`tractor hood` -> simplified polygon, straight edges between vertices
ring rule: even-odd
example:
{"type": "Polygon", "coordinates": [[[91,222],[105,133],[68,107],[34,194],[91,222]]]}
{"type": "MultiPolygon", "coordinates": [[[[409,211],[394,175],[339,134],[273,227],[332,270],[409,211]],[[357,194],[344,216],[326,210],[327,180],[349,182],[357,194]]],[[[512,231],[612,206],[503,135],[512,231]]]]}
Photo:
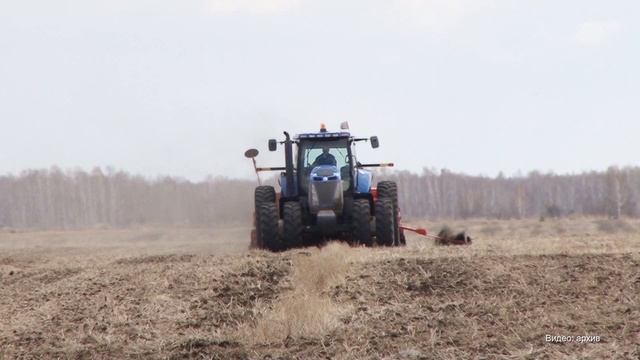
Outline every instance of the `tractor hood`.
{"type": "Polygon", "coordinates": [[[342,213],[343,205],[343,187],[339,170],[336,166],[323,166],[314,167],[310,173],[309,184],[309,207],[312,214],[318,214],[318,212],[325,210],[332,210],[338,215],[342,213]]]}

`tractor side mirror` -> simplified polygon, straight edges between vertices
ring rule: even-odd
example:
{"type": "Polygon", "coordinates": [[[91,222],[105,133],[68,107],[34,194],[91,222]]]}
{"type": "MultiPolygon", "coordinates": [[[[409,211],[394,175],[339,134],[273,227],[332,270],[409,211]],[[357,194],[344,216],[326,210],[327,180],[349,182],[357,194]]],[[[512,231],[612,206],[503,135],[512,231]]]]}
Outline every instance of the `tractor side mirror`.
{"type": "Polygon", "coordinates": [[[276,139],[270,139],[268,143],[268,144],[269,151],[276,151],[277,147],[277,143],[276,139]]]}
{"type": "Polygon", "coordinates": [[[372,136],[370,139],[371,147],[375,149],[379,147],[379,140],[377,136],[372,136]]]}

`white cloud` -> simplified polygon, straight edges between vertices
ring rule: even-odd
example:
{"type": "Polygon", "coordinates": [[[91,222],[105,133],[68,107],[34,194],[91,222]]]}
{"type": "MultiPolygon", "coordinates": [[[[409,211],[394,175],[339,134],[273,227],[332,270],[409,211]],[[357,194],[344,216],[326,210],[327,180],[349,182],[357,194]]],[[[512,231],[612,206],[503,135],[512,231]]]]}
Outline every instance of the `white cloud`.
{"type": "Polygon", "coordinates": [[[575,35],[575,39],[579,44],[587,46],[596,46],[602,44],[607,39],[619,32],[621,27],[619,23],[612,21],[608,22],[586,22],[579,25],[575,35]]]}
{"type": "Polygon", "coordinates": [[[274,14],[288,11],[298,6],[301,1],[299,0],[209,0],[209,8],[212,13],[216,15],[247,14],[274,14]]]}
{"type": "Polygon", "coordinates": [[[372,15],[377,19],[383,21],[391,30],[412,31],[424,31],[441,35],[456,29],[472,16],[489,8],[494,8],[496,0],[361,0],[349,3],[342,0],[324,0],[316,2],[309,0],[206,0],[211,12],[216,15],[230,15],[241,14],[268,15],[285,13],[295,9],[306,7],[313,9],[330,9],[334,13],[342,12],[354,17],[354,19],[372,15]]]}
{"type": "Polygon", "coordinates": [[[469,16],[473,15],[488,8],[492,8],[496,5],[494,0],[392,0],[387,3],[390,7],[387,15],[389,16],[391,24],[397,27],[409,27],[415,29],[425,30],[437,34],[443,34],[451,31],[465,22],[469,16]]]}

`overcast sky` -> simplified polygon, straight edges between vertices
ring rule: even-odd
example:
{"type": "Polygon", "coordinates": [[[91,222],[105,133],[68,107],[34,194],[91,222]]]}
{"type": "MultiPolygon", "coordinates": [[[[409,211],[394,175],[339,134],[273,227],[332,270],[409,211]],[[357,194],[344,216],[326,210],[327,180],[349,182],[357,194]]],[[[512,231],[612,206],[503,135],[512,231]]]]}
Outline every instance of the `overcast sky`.
{"type": "Polygon", "coordinates": [[[241,156],[246,148],[256,147],[262,152],[258,160],[261,165],[282,165],[282,156],[267,153],[267,139],[288,130],[294,133],[318,129],[320,121],[335,129],[343,121],[349,121],[353,132],[361,136],[379,135],[381,148],[360,152],[362,162],[394,161],[399,168],[419,172],[425,167],[492,176],[503,170],[507,175],[536,169],[561,173],[640,164],[640,30],[639,1],[389,0],[324,1],[296,0],[55,0],[2,0],[0,10],[0,173],[17,173],[27,168],[110,166],[150,176],[165,174],[200,180],[208,174],[241,177],[252,176],[250,163],[241,156]]]}

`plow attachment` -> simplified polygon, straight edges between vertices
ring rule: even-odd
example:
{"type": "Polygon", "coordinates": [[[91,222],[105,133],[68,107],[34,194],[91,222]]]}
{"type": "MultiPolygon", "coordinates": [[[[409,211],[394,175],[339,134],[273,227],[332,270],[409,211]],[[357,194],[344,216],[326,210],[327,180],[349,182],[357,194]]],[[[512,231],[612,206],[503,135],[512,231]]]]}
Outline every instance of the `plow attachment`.
{"type": "Polygon", "coordinates": [[[471,237],[467,236],[465,232],[461,232],[455,235],[451,230],[451,229],[445,226],[437,235],[433,235],[428,233],[426,229],[422,228],[413,228],[406,226],[400,226],[401,231],[409,231],[430,239],[434,240],[437,245],[468,245],[472,243],[471,237]]]}

